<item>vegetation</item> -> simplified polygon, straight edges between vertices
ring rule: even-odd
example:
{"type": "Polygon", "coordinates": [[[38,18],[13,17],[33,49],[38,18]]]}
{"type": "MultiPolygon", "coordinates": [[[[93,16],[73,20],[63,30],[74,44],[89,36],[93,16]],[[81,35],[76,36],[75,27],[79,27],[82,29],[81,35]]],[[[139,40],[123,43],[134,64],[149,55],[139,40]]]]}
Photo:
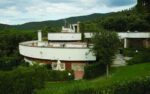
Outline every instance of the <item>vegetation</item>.
{"type": "Polygon", "coordinates": [[[72,74],[72,71],[61,71],[63,72],[48,70],[44,67],[40,66],[38,66],[34,65],[36,66],[25,67],[21,66],[11,71],[0,71],[0,93],[3,94],[32,94],[34,93],[36,89],[40,89],[44,87],[46,81],[70,81],[74,79],[73,75],[71,75],[69,77],[68,73],[70,73],[72,74]]]}
{"type": "Polygon", "coordinates": [[[118,33],[105,31],[104,32],[100,32],[95,34],[92,40],[93,45],[94,43],[94,48],[93,46],[92,50],[95,54],[97,57],[97,59],[98,63],[105,64],[106,66],[106,72],[108,77],[109,73],[109,68],[111,64],[118,49],[120,41],[119,42],[119,38],[117,34],[118,33]]]}
{"type": "Polygon", "coordinates": [[[36,94],[73,94],[135,94],[149,94],[149,89],[150,91],[149,85],[150,67],[150,63],[143,63],[145,64],[140,64],[129,66],[112,69],[111,74],[109,77],[109,78],[105,76],[100,77],[96,79],[90,80],[75,81],[71,82],[53,83],[47,83],[45,88],[37,91],[36,94]],[[105,92],[101,93],[102,90],[107,91],[112,91],[111,93],[110,92],[108,93],[105,92]],[[113,91],[111,90],[115,90],[113,91]],[[146,93],[143,93],[144,92],[146,93]]]}
{"type": "Polygon", "coordinates": [[[123,50],[123,55],[128,57],[132,57],[136,54],[136,50],[138,49],[134,49],[126,48],[124,49],[123,50]]]}
{"type": "Polygon", "coordinates": [[[101,76],[105,74],[106,70],[105,71],[106,67],[105,69],[106,66],[103,64],[96,63],[96,64],[89,65],[85,66],[84,71],[84,79],[91,79],[101,76]]]}
{"type": "MultiPolygon", "coordinates": [[[[43,29],[48,27],[52,28],[50,27],[55,28],[57,28],[54,30],[57,30],[61,28],[61,26],[65,24],[64,21],[65,23],[64,19],[59,19],[61,20],[52,20],[48,21],[36,22],[24,23],[26,24],[12,26],[12,28],[14,28],[20,30],[36,30],[43,29]]],[[[98,14],[93,14],[85,16],[81,16],[75,17],[66,18],[67,22],[67,25],[75,23],[79,22],[77,21],[83,22],[93,20],[96,18],[103,16],[109,15],[112,13],[104,14],[100,14],[96,13],[98,14]]],[[[56,31],[54,32],[58,32],[60,31],[56,31]]],[[[49,32],[51,32],[50,30],[49,32]]]]}
{"type": "Polygon", "coordinates": [[[33,67],[26,68],[24,67],[20,67],[12,71],[0,71],[0,93],[3,94],[33,94],[33,93],[36,89],[40,89],[40,88],[44,87],[44,85],[46,78],[46,71],[43,67],[39,67],[35,66],[33,67]]]}
{"type": "Polygon", "coordinates": [[[30,40],[35,39],[35,35],[34,32],[19,32],[15,30],[13,30],[5,29],[5,30],[0,32],[0,38],[1,42],[0,43],[0,70],[10,70],[17,67],[17,66],[21,64],[23,59],[22,58],[19,53],[18,49],[18,45],[20,42],[30,40]]]}
{"type": "Polygon", "coordinates": [[[58,71],[48,70],[48,75],[47,73],[48,78],[47,76],[47,81],[53,82],[60,81],[69,81],[74,80],[74,78],[73,71],[58,71]]]}
{"type": "Polygon", "coordinates": [[[149,49],[142,51],[138,51],[133,57],[132,59],[127,61],[129,65],[138,64],[144,62],[150,62],[150,50],[149,49]]]}
{"type": "Polygon", "coordinates": [[[149,7],[150,9],[150,1],[148,0],[138,0],[138,3],[136,7],[137,7],[137,11],[142,12],[144,12],[149,13],[150,11],[149,7]]]}

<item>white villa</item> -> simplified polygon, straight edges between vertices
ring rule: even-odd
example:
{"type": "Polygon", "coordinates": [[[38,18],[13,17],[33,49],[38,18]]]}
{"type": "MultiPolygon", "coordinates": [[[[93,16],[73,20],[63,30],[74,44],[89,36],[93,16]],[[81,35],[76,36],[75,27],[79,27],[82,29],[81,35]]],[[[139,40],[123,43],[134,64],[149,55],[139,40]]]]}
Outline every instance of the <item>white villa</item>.
{"type": "MultiPolygon", "coordinates": [[[[35,62],[39,62],[41,64],[50,64],[53,70],[62,70],[60,71],[67,70],[74,70],[75,75],[76,79],[79,79],[83,77],[84,73],[84,66],[86,66],[88,64],[94,63],[95,60],[96,62],[96,56],[91,51],[92,44],[89,44],[85,42],[82,42],[82,34],[80,33],[79,24],[80,23],[76,24],[70,25],[70,27],[62,27],[62,31],[59,33],[48,33],[48,41],[43,41],[42,39],[42,35],[41,31],[38,31],[38,40],[34,41],[29,41],[20,43],[19,46],[19,50],[21,55],[24,56],[25,61],[30,63],[31,65],[35,62]]],[[[150,32],[123,32],[118,34],[120,38],[120,39],[124,40],[124,48],[130,47],[130,45],[135,46],[143,46],[149,48],[150,46],[150,32]]],[[[91,33],[84,33],[84,38],[86,38],[87,39],[92,37],[94,35],[91,33]]]]}

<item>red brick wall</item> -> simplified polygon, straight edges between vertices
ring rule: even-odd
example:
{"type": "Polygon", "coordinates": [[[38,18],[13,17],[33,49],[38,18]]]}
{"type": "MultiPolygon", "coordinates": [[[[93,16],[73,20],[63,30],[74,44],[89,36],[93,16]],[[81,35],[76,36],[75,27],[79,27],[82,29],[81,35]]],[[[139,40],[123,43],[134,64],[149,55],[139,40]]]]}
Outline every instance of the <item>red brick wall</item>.
{"type": "Polygon", "coordinates": [[[65,63],[66,70],[71,70],[71,63],[65,63]]]}

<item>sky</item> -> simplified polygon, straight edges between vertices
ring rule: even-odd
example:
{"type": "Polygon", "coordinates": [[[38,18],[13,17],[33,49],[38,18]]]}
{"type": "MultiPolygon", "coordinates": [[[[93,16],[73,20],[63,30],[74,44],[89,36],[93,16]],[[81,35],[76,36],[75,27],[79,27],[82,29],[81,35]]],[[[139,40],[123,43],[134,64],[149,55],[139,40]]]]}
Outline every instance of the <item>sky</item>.
{"type": "Polygon", "coordinates": [[[69,17],[76,16],[87,15],[95,13],[104,13],[115,12],[131,8],[136,5],[137,1],[138,0],[0,0],[0,23],[13,25],[22,24],[28,22],[33,22],[49,20],[56,20],[69,17]]]}

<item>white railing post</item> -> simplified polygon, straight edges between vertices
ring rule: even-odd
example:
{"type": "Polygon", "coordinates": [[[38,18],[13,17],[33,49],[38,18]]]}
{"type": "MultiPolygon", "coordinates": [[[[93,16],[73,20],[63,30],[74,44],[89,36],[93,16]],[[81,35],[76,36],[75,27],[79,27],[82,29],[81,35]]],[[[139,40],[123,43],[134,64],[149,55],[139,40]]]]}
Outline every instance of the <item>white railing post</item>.
{"type": "Polygon", "coordinates": [[[124,48],[127,48],[128,44],[127,38],[124,38],[124,48]]]}

